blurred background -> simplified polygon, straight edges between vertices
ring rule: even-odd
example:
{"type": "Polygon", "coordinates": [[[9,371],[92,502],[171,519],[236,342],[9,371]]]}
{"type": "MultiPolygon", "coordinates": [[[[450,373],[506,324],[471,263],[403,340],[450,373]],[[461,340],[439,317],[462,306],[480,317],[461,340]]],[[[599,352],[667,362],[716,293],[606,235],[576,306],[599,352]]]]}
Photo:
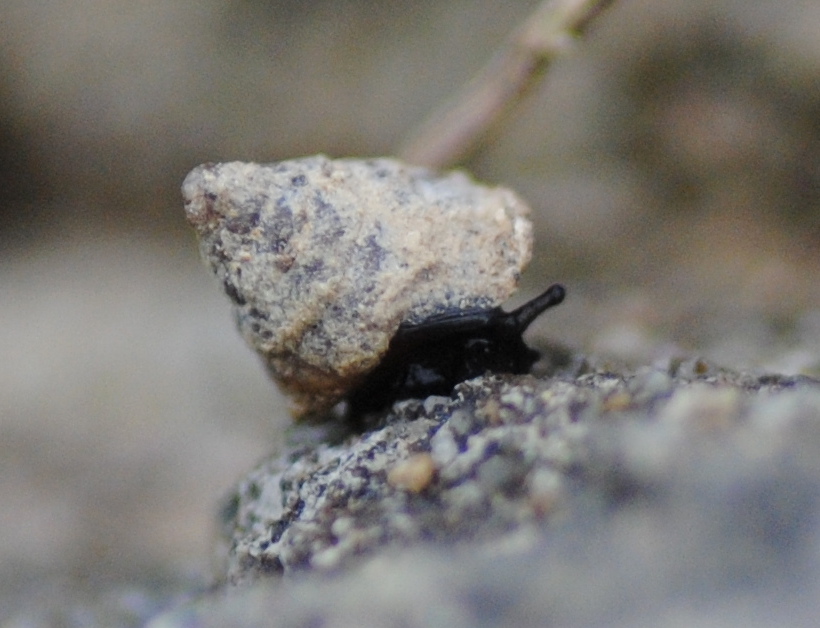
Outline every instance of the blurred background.
{"type": "MultiPolygon", "coordinates": [[[[477,71],[537,2],[319,0],[309,3],[292,0],[57,0],[47,3],[5,0],[0,13],[0,488],[0,621],[70,602],[82,625],[81,599],[99,605],[100,591],[110,591],[117,609],[163,603],[170,592],[206,579],[219,500],[239,476],[275,446],[289,420],[276,392],[233,328],[228,303],[199,260],[194,238],[184,222],[179,186],[187,171],[204,160],[272,161],[322,152],[336,157],[390,155],[415,125],[477,71]]],[[[820,375],[820,288],[816,279],[820,250],[820,4],[811,0],[621,0],[602,15],[574,52],[557,63],[537,93],[494,141],[465,165],[479,180],[511,186],[531,203],[537,227],[535,257],[517,301],[560,279],[570,287],[569,301],[537,323],[533,334],[576,350],[645,365],[679,355],[700,355],[729,367],[820,375]]]]}

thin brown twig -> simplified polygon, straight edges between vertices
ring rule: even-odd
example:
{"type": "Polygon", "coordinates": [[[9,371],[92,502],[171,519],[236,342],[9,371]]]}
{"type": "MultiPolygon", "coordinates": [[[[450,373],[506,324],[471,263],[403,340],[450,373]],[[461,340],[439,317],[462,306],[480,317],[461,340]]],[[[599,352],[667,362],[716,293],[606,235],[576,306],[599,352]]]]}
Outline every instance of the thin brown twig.
{"type": "Polygon", "coordinates": [[[553,60],[564,53],[597,15],[615,0],[548,0],[541,3],[483,69],[452,100],[436,111],[408,137],[398,152],[399,157],[411,163],[438,169],[455,166],[475,152],[511,112],[538,84],[553,60]]]}

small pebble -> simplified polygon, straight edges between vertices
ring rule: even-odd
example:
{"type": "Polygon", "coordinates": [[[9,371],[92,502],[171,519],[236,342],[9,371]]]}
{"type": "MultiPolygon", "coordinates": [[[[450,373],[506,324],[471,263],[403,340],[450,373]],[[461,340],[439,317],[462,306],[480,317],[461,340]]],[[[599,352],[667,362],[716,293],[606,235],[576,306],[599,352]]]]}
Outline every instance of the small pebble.
{"type": "Polygon", "coordinates": [[[424,453],[412,456],[398,464],[389,471],[387,480],[392,487],[414,493],[419,493],[426,489],[433,481],[436,470],[435,462],[430,454],[424,453]]]}

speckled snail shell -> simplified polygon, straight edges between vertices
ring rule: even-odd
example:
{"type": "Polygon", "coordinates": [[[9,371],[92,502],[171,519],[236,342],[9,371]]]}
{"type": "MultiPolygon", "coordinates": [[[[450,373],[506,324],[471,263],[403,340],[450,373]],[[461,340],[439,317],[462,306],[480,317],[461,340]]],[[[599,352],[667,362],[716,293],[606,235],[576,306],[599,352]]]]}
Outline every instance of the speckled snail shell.
{"type": "Polygon", "coordinates": [[[248,343],[262,356],[272,376],[290,399],[295,418],[322,415],[357,388],[380,363],[399,327],[418,324],[427,320],[494,308],[511,296],[531,255],[532,229],[526,204],[509,189],[480,186],[462,173],[439,175],[389,159],[337,160],[317,156],[271,164],[239,163],[203,164],[185,178],[182,188],[188,222],[196,229],[203,255],[233,302],[240,331],[248,343]]]}

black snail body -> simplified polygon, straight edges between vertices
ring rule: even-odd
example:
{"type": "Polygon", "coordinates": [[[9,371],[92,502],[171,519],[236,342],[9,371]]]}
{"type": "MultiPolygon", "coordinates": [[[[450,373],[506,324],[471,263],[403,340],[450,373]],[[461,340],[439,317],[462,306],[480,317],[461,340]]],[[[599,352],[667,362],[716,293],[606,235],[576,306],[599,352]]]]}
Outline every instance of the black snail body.
{"type": "Polygon", "coordinates": [[[559,284],[554,284],[543,293],[512,312],[507,313],[500,307],[484,310],[473,310],[435,317],[418,324],[401,326],[391,342],[388,350],[377,367],[368,375],[366,381],[348,396],[349,414],[354,417],[389,407],[394,401],[438,395],[449,395],[456,384],[489,372],[496,373],[524,374],[528,372],[539,356],[538,352],[527,346],[522,337],[525,330],[542,312],[561,303],[565,296],[565,288],[559,284]]]}

